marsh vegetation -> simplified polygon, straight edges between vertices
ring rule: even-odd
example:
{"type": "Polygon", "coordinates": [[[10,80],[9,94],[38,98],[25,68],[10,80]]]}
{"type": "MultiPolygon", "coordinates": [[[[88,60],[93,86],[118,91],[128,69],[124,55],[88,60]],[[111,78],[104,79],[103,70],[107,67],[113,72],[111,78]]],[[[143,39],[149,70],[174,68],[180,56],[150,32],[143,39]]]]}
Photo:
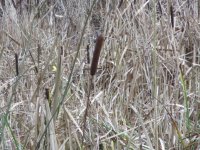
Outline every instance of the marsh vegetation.
{"type": "Polygon", "coordinates": [[[64,150],[85,149],[116,150],[129,149],[154,150],[180,150],[184,149],[193,150],[200,149],[200,110],[200,1],[152,0],[98,0],[54,0],[19,0],[1,0],[0,32],[0,149],[7,150],[17,149],[64,150]],[[93,56],[93,52],[99,48],[98,54],[93,56]],[[94,63],[91,69],[92,61],[94,63]]]}

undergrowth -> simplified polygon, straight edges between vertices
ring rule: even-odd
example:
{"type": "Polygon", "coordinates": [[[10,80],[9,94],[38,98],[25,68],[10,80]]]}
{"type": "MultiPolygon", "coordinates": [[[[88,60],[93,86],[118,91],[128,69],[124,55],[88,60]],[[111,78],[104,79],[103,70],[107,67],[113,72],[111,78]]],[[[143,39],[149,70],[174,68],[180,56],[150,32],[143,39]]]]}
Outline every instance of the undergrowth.
{"type": "Polygon", "coordinates": [[[145,1],[103,0],[96,1],[78,0],[64,1],[60,0],[28,1],[23,0],[18,2],[2,0],[1,4],[0,31],[0,140],[0,149],[16,149],[20,150],[31,149],[50,149],[54,150],[75,149],[98,149],[102,150],[119,149],[146,149],[153,150],[183,149],[193,150],[200,149],[200,143],[199,139],[200,129],[199,111],[200,107],[200,61],[199,57],[200,51],[200,2],[164,0],[145,1]],[[100,38],[101,44],[97,44],[100,38]]]}

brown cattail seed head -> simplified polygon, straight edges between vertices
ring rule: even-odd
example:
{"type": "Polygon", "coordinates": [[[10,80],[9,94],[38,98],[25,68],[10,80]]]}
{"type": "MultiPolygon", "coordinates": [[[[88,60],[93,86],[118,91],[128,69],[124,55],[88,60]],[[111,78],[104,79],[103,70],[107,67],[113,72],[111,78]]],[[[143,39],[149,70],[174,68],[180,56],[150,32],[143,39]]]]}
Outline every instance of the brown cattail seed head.
{"type": "Polygon", "coordinates": [[[173,6],[171,4],[170,9],[171,21],[172,28],[174,28],[174,17],[173,6]]]}
{"type": "Polygon", "coordinates": [[[16,72],[16,76],[20,75],[19,74],[19,70],[18,59],[18,55],[19,54],[15,53],[15,60],[16,72]]]}
{"type": "Polygon", "coordinates": [[[90,73],[92,76],[95,75],[97,69],[99,57],[100,56],[100,52],[102,48],[104,40],[104,39],[103,35],[102,35],[98,36],[98,37],[96,41],[95,50],[94,50],[92,62],[91,67],[90,73]]]}

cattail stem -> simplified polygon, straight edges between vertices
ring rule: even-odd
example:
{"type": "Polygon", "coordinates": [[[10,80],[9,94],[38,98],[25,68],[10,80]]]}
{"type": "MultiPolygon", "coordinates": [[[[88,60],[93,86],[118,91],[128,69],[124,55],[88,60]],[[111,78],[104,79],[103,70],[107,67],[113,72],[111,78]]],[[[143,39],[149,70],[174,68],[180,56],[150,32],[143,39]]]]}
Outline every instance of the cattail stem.
{"type": "Polygon", "coordinates": [[[104,37],[101,35],[97,38],[94,52],[91,66],[90,74],[93,76],[95,75],[97,69],[100,53],[100,52],[102,48],[104,40],[104,37]]]}
{"type": "Polygon", "coordinates": [[[90,96],[92,83],[93,77],[93,75],[90,79],[88,93],[86,105],[86,107],[83,119],[83,126],[82,130],[83,132],[82,141],[82,145],[83,145],[85,134],[86,123],[89,110],[90,106],[90,96]]]}

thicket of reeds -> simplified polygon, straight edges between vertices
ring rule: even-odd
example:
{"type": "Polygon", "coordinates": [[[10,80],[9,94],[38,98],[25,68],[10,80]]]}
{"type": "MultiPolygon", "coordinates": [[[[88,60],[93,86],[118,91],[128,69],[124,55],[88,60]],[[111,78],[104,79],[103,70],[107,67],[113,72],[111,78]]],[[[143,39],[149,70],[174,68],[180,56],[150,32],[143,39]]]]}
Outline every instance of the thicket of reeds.
{"type": "Polygon", "coordinates": [[[86,0],[71,0],[65,1],[59,0],[55,1],[47,0],[41,1],[37,0],[33,1],[24,0],[18,1],[10,1],[2,0],[0,3],[1,7],[0,24],[0,149],[18,150],[35,149],[69,150],[80,149],[120,150],[124,149],[167,150],[171,149],[178,150],[193,150],[200,149],[200,57],[200,1],[155,0],[151,1],[99,0],[90,1],[86,0]]]}

